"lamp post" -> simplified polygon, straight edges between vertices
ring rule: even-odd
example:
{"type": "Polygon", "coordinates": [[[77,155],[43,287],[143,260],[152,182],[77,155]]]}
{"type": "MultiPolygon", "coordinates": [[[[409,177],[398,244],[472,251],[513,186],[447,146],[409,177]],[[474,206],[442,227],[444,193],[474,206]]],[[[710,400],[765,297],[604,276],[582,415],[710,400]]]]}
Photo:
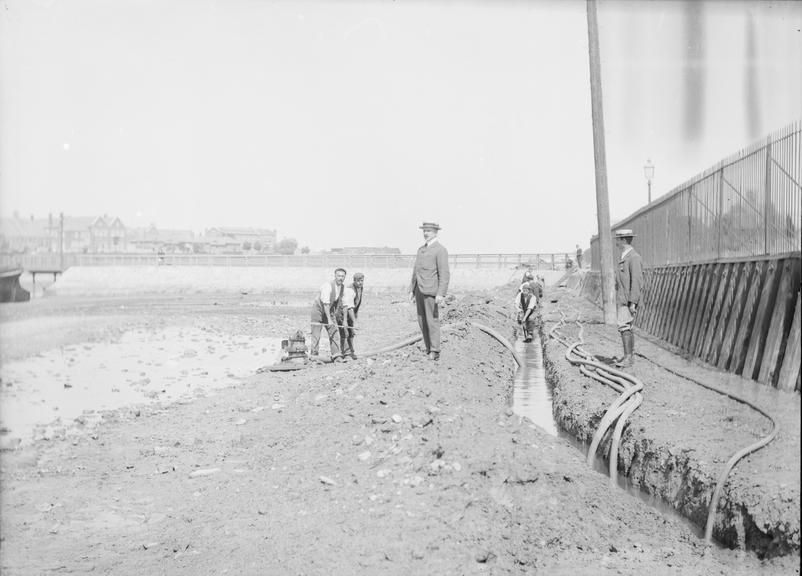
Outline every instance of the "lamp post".
{"type": "Polygon", "coordinates": [[[652,180],[654,176],[654,166],[649,158],[644,168],[644,175],[647,180],[648,190],[648,203],[651,204],[651,188],[652,180]]]}

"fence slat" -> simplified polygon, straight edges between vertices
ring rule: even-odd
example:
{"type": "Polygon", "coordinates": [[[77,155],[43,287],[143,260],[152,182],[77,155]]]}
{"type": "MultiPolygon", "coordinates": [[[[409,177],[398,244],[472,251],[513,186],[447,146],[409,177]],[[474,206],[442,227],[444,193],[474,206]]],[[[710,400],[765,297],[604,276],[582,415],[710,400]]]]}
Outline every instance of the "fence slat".
{"type": "Polygon", "coordinates": [[[708,319],[709,310],[708,303],[710,299],[710,294],[715,292],[715,287],[718,277],[718,270],[719,264],[711,264],[706,271],[705,277],[700,294],[699,306],[696,311],[693,326],[691,337],[687,350],[690,353],[696,355],[696,351],[701,340],[700,333],[704,333],[708,319]]]}
{"type": "Polygon", "coordinates": [[[724,300],[729,283],[732,268],[732,264],[724,264],[722,267],[722,272],[720,276],[712,309],[704,339],[701,347],[699,357],[706,361],[711,352],[713,341],[719,327],[719,323],[724,300]]]}
{"type": "Polygon", "coordinates": [[[791,330],[788,338],[783,361],[778,380],[777,387],[782,390],[790,391],[794,390],[795,386],[799,379],[802,361],[802,339],[800,323],[800,318],[802,305],[800,292],[797,292],[795,308],[791,330]]]}
{"type": "Polygon", "coordinates": [[[783,269],[782,263],[770,261],[768,268],[766,280],[761,296],[751,334],[742,376],[753,380],[757,377],[763,355],[769,323],[771,318],[777,291],[778,279],[783,269]]]}
{"type": "Polygon", "coordinates": [[[700,279],[703,266],[697,265],[693,265],[688,267],[689,280],[687,286],[686,292],[684,296],[676,333],[673,342],[676,346],[682,348],[690,318],[690,312],[692,308],[694,298],[700,279]]]}
{"type": "Polygon", "coordinates": [[[788,258],[783,264],[776,298],[771,316],[764,352],[757,379],[760,383],[774,385],[779,375],[789,327],[793,319],[795,299],[794,289],[799,285],[799,273],[798,260],[788,258]]]}
{"type": "Polygon", "coordinates": [[[733,354],[737,334],[750,286],[753,281],[753,275],[756,268],[755,263],[751,262],[744,263],[740,280],[737,287],[737,291],[733,299],[732,310],[726,326],[717,365],[721,369],[727,370],[733,354]]]}
{"type": "Polygon", "coordinates": [[[736,291],[742,281],[742,274],[746,264],[740,263],[733,263],[730,267],[730,279],[723,299],[718,326],[714,333],[712,344],[707,358],[707,362],[713,365],[717,365],[718,361],[726,334],[726,330],[729,325],[729,319],[734,314],[733,305],[735,298],[736,291]]]}

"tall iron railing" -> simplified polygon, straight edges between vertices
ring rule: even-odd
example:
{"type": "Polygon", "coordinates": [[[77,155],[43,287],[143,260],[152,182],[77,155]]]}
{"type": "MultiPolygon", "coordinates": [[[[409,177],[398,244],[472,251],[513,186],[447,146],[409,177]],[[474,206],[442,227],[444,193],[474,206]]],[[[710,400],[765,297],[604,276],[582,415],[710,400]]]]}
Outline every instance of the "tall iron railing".
{"type": "MultiPolygon", "coordinates": [[[[781,254],[799,251],[802,240],[802,121],[797,121],[727,158],[616,224],[612,228],[630,228],[637,234],[633,244],[642,257],[645,267],[781,254]]],[[[598,236],[591,239],[591,265],[594,270],[600,270],[598,236]]]]}

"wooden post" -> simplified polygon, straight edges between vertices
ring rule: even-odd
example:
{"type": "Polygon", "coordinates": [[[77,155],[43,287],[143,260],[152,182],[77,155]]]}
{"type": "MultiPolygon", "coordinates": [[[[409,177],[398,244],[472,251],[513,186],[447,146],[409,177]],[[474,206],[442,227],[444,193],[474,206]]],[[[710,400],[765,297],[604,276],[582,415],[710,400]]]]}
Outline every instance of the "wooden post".
{"type": "Polygon", "coordinates": [[[764,198],[764,254],[769,254],[768,237],[769,216],[771,203],[771,141],[769,136],[767,140],[766,151],[765,183],[764,198]]]}
{"type": "Polygon", "coordinates": [[[723,182],[724,184],[723,167],[719,171],[718,193],[719,198],[717,218],[718,223],[717,230],[717,258],[722,258],[721,248],[722,248],[721,244],[722,222],[724,212],[723,201],[723,182]]]}
{"type": "Polygon", "coordinates": [[[587,0],[587,12],[589,47],[589,59],[594,149],[596,189],[598,240],[599,238],[602,303],[605,324],[616,325],[615,289],[613,267],[613,256],[606,169],[606,158],[604,134],[603,105],[596,0],[587,0]]]}
{"type": "Polygon", "coordinates": [[[63,212],[60,213],[59,236],[59,268],[63,270],[64,243],[64,217],[63,212]]]}

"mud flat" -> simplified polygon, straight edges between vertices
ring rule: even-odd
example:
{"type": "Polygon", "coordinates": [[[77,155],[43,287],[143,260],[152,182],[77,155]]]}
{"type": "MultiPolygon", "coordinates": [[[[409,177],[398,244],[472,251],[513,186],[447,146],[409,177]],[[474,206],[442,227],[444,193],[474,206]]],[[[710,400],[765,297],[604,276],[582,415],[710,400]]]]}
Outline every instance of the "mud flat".
{"type": "MultiPolygon", "coordinates": [[[[473,319],[508,334],[511,330],[511,294],[505,292],[459,293],[442,318],[456,329],[446,336],[440,362],[432,362],[415,346],[339,365],[321,365],[294,372],[258,373],[191,399],[109,410],[91,430],[75,421],[71,433],[36,440],[0,454],[0,479],[3,488],[0,521],[0,569],[4,575],[56,573],[138,574],[683,574],[795,574],[798,562],[787,557],[761,561],[754,555],[706,547],[684,523],[609,485],[606,478],[588,468],[580,451],[514,414],[510,406],[514,367],[509,351],[467,322],[473,319]]],[[[220,294],[117,300],[42,300],[25,309],[0,309],[3,321],[12,316],[18,328],[30,320],[25,340],[8,351],[13,358],[24,359],[58,346],[115,339],[121,330],[151,326],[200,326],[229,333],[281,337],[308,324],[306,309],[261,305],[267,296],[220,294]],[[60,319],[70,330],[46,330],[60,319]]],[[[411,307],[400,294],[367,298],[361,310],[357,352],[398,342],[417,330],[411,307]]]]}
{"type": "MultiPolygon", "coordinates": [[[[693,383],[691,379],[729,390],[761,406],[775,418],[781,430],[774,442],[740,461],[728,477],[718,508],[713,537],[726,546],[744,548],[762,557],[788,556],[800,560],[800,395],[781,392],[673,355],[637,334],[636,366],[630,371],[645,383],[644,403],[632,416],[622,438],[618,472],[657,501],[668,504],[703,530],[707,519],[708,507],[719,474],[732,454],[771,432],[771,422],[752,409],[693,383]]],[[[607,408],[618,395],[613,390],[584,376],[564,358],[565,346],[545,337],[547,370],[554,387],[554,415],[561,428],[588,445],[607,408]]],[[[560,308],[571,321],[561,330],[573,343],[579,335],[579,326],[572,321],[579,319],[586,350],[605,360],[620,352],[620,340],[615,326],[603,326],[601,310],[565,289],[554,294],[544,312],[546,333],[559,319],[560,308]]],[[[599,450],[607,455],[609,440],[599,450]]]]}

